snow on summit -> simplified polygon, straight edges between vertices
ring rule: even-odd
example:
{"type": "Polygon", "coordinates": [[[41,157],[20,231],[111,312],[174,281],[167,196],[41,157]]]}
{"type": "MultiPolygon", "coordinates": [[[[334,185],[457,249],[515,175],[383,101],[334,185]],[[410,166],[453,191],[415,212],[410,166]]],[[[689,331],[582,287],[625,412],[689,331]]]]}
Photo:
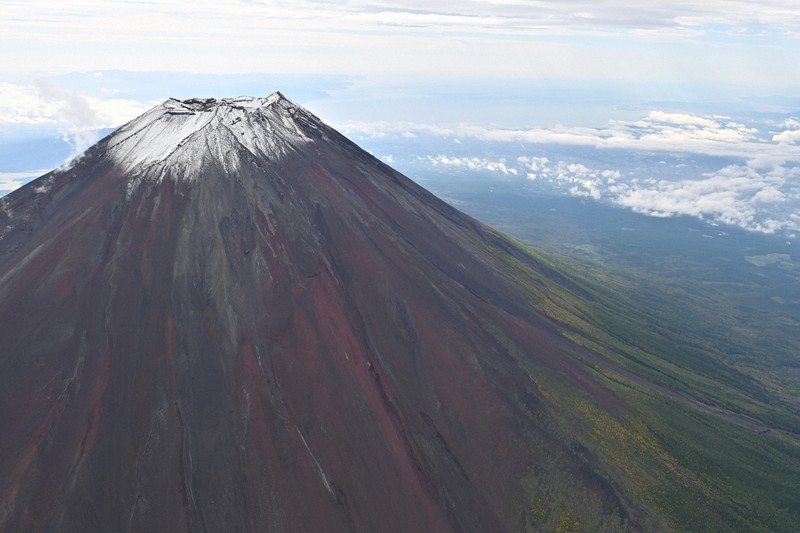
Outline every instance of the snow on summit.
{"type": "Polygon", "coordinates": [[[108,140],[108,153],[125,170],[144,169],[163,163],[179,166],[196,167],[208,156],[221,161],[227,171],[236,158],[230,157],[232,152],[246,150],[258,157],[274,158],[285,154],[291,145],[309,141],[293,118],[298,106],[277,92],[265,98],[245,97],[221,99],[193,99],[185,100],[169,99],[118,129],[108,140]]]}

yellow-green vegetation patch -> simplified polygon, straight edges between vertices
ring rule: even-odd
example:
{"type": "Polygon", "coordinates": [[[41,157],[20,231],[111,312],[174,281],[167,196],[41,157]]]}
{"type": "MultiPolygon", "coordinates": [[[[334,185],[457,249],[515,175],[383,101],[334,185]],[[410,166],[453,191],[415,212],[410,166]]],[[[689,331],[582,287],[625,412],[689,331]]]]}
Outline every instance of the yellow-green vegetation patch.
{"type": "MultiPolygon", "coordinates": [[[[567,260],[514,243],[529,259],[511,249],[496,253],[497,266],[523,285],[532,305],[558,323],[563,335],[587,351],[576,350],[575,357],[604,377],[604,383],[632,408],[629,412],[612,414],[596,405],[588,396],[568,395],[558,377],[539,370],[530,374],[543,396],[552,406],[562,434],[578,440],[608,466],[609,476],[625,484],[626,492],[664,518],[666,524],[652,524],[654,530],[666,528],[682,531],[795,531],[800,519],[800,422],[795,396],[774,390],[796,383],[795,335],[778,336],[787,346],[776,344],[765,332],[797,331],[794,322],[769,321],[755,316],[752,323],[742,321],[742,313],[712,287],[695,287],[677,279],[615,276],[594,266],[567,260]],[[577,405],[579,417],[568,419],[561,415],[577,405]],[[625,368],[604,363],[603,358],[625,368]]],[[[626,528],[624,520],[600,524],[575,496],[581,483],[540,471],[528,480],[524,523],[527,531],[620,531],[626,528]],[[559,481],[546,491],[536,475],[559,481]]],[[[747,257],[756,266],[790,263],[787,253],[747,257]]]]}
{"type": "Polygon", "coordinates": [[[772,253],[772,254],[749,256],[745,256],[746,261],[756,266],[761,267],[776,263],[791,263],[791,258],[789,254],[772,253]]]}

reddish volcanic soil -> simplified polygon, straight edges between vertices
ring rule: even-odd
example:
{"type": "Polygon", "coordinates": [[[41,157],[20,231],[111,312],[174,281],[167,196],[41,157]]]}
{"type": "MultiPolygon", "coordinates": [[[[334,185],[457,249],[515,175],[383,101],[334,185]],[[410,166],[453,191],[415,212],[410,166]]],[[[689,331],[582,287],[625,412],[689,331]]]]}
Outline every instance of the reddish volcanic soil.
{"type": "MultiPolygon", "coordinates": [[[[278,95],[260,109],[244,106],[236,119],[226,116],[182,139],[167,156],[114,156],[119,133],[100,142],[72,165],[43,177],[1,200],[0,214],[0,531],[510,531],[523,529],[531,480],[555,466],[600,500],[604,512],[625,517],[634,525],[645,519],[600,464],[573,451],[574,443],[549,421],[554,407],[529,377],[534,368],[557,375],[611,413],[626,407],[571,356],[577,349],[528,303],[526,293],[501,267],[504,255],[537,267],[522,251],[364,152],[304,110],[278,95]],[[260,151],[259,136],[271,136],[275,153],[260,151]]],[[[195,101],[177,104],[148,126],[178,128],[230,103],[195,101]]],[[[149,131],[131,134],[141,152],[149,131]]]]}

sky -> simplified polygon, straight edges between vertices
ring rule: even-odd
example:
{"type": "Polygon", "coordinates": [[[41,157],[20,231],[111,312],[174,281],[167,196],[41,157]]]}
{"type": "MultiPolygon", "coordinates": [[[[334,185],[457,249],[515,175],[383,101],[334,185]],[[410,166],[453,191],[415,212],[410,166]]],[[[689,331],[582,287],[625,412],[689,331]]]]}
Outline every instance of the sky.
{"type": "MultiPolygon", "coordinates": [[[[279,89],[336,127],[381,150],[380,139],[393,139],[395,153],[381,154],[390,160],[415,160],[417,169],[475,171],[506,174],[564,184],[564,190],[657,216],[702,216],[759,231],[791,231],[800,225],[796,180],[800,123],[800,3],[786,0],[573,1],[473,0],[459,1],[268,1],[0,0],[0,146],[55,134],[67,140],[76,154],[96,140],[99,129],[117,127],[168,97],[265,95],[279,89]],[[589,149],[599,153],[663,153],[674,174],[667,177],[661,170],[597,163],[585,159],[589,149]],[[466,153],[446,139],[482,141],[494,147],[495,153],[466,153]],[[669,158],[686,156],[715,158],[716,165],[680,165],[669,158]],[[440,151],[429,153],[408,139],[421,136],[436,137],[440,151]],[[553,157],[551,146],[581,150],[581,157],[553,157]],[[731,216],[732,211],[746,209],[754,215],[731,216]],[[584,188],[581,173],[596,181],[584,188]]],[[[42,168],[28,160],[17,162],[0,159],[0,195],[42,168]]]]}
{"type": "Polygon", "coordinates": [[[710,81],[726,83],[771,84],[798,84],[800,72],[789,67],[797,56],[796,38],[800,32],[800,8],[792,0],[744,1],[729,0],[633,1],[536,1],[524,0],[408,1],[278,1],[232,0],[226,1],[36,0],[0,2],[0,45],[6,52],[0,74],[16,78],[38,73],[119,69],[219,73],[255,72],[409,76],[435,75],[520,77],[533,76],[660,81],[683,79],[690,83],[710,81]]]}

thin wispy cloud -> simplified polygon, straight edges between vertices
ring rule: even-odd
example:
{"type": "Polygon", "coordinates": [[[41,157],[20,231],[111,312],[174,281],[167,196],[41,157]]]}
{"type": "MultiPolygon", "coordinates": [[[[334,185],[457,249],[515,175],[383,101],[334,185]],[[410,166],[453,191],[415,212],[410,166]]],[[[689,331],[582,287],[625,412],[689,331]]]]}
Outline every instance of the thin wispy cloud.
{"type": "Polygon", "coordinates": [[[170,19],[190,17],[192,23],[203,24],[215,19],[223,23],[230,19],[272,20],[310,29],[334,28],[341,31],[387,27],[399,27],[426,30],[478,31],[487,32],[509,31],[540,32],[555,29],[571,28],[577,30],[612,28],[633,30],[686,29],[721,32],[725,31],[735,35],[769,28],[792,32],[800,30],[800,8],[795,3],[778,0],[711,0],[701,3],[684,0],[630,4],[607,0],[559,2],[474,0],[456,3],[439,0],[420,1],[351,1],[338,3],[308,0],[291,2],[234,0],[225,2],[173,0],[165,3],[118,0],[90,0],[78,3],[37,0],[27,2],[5,2],[6,19],[44,21],[48,23],[83,24],[87,15],[97,18],[150,14],[159,14],[170,19]]]}
{"type": "Polygon", "coordinates": [[[800,81],[790,67],[800,32],[800,6],[779,0],[755,1],[720,0],[623,3],[608,0],[559,2],[496,0],[456,2],[380,1],[355,0],[346,2],[233,0],[226,2],[173,0],[165,3],[112,0],[87,0],[80,2],[35,0],[4,2],[0,20],[0,47],[18,52],[5,56],[4,68],[10,72],[73,71],[116,68],[194,72],[316,72],[373,75],[379,73],[539,76],[670,80],[692,78],[723,83],[737,79],[737,68],[749,71],[748,83],[783,83],[800,81]],[[791,50],[775,50],[777,41],[791,50]]]}
{"type": "Polygon", "coordinates": [[[791,139],[786,132],[767,138],[759,137],[758,130],[725,117],[703,116],[652,111],[638,121],[612,121],[605,127],[600,128],[555,126],[551,128],[518,129],[492,128],[471,124],[463,124],[447,126],[404,122],[347,122],[339,126],[343,131],[361,138],[381,138],[388,135],[411,136],[425,134],[453,138],[469,138],[487,142],[508,143],[550,144],[593,147],[603,149],[636,150],[640,151],[693,153],[713,156],[769,159],[776,161],[800,160],[800,147],[792,146],[787,141],[791,139]]]}

